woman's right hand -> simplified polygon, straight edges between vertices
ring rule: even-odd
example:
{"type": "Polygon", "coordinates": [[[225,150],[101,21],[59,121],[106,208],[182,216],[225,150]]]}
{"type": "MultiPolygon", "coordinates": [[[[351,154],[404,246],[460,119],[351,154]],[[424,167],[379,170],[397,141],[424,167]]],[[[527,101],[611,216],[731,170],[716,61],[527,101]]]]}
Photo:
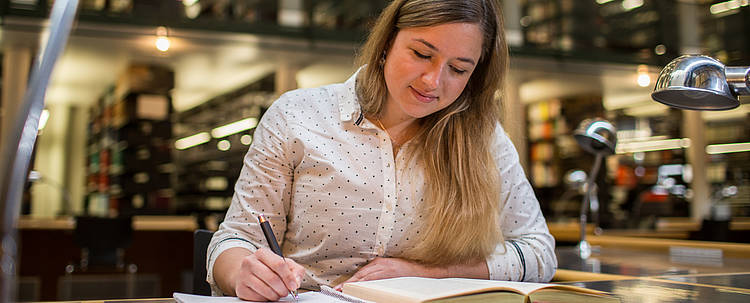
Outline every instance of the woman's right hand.
{"type": "Polygon", "coordinates": [[[276,301],[288,295],[289,291],[293,291],[299,288],[305,272],[303,267],[291,259],[285,259],[275,254],[270,250],[266,248],[260,248],[256,252],[242,258],[240,266],[234,273],[233,281],[235,294],[241,299],[251,301],[276,301]]]}

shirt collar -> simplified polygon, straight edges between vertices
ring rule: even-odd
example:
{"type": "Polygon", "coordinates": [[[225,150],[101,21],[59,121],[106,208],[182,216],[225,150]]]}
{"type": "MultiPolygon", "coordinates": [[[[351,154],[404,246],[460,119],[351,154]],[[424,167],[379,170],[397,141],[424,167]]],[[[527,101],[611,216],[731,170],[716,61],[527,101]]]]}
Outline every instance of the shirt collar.
{"type": "Polygon", "coordinates": [[[364,119],[358,97],[356,91],[356,82],[357,76],[364,66],[358,69],[349,79],[344,82],[343,88],[339,95],[339,106],[340,118],[342,122],[351,121],[359,126],[364,119]]]}

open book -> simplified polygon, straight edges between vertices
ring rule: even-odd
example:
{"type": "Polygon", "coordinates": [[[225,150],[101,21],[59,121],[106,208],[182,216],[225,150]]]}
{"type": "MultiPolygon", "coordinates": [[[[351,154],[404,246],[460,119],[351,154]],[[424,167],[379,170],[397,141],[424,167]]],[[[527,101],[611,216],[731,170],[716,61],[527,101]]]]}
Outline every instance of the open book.
{"type": "Polygon", "coordinates": [[[450,303],[500,302],[620,302],[619,299],[606,293],[584,288],[566,285],[469,279],[455,278],[438,279],[414,277],[403,277],[390,279],[347,283],[343,285],[343,293],[354,297],[379,303],[384,302],[399,302],[410,303],[431,302],[450,303]]]}

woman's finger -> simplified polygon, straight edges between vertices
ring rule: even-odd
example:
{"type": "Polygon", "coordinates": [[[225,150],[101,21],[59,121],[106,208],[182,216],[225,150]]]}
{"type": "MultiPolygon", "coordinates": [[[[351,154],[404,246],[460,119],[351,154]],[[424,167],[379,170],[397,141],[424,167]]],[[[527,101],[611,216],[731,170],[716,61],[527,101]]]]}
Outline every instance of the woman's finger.
{"type": "Polygon", "coordinates": [[[286,290],[279,295],[278,291],[261,278],[255,275],[251,275],[248,279],[248,287],[263,297],[263,300],[275,301],[282,297],[286,296],[286,290]]]}
{"type": "MultiPolygon", "coordinates": [[[[271,288],[275,293],[282,297],[285,296],[289,293],[289,288],[276,271],[283,271],[285,268],[288,272],[289,269],[281,258],[271,252],[272,256],[266,255],[260,249],[255,253],[258,262],[252,262],[248,265],[250,272],[267,286],[271,288]],[[276,269],[279,267],[283,267],[283,269],[276,269]]],[[[254,286],[262,289],[263,285],[258,285],[254,286]]]]}

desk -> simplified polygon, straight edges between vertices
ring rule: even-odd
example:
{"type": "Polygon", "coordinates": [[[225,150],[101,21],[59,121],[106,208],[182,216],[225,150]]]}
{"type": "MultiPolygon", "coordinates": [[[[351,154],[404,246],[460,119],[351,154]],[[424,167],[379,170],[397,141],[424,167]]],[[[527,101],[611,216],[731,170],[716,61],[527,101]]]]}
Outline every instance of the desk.
{"type": "Polygon", "coordinates": [[[604,246],[597,246],[589,259],[581,260],[577,255],[576,247],[558,247],[556,251],[559,263],[559,269],[555,277],[556,283],[567,284],[609,292],[620,298],[624,303],[647,302],[750,302],[750,254],[741,252],[750,249],[750,245],[744,244],[643,239],[630,238],[630,246],[616,247],[623,239],[608,242],[606,237],[598,239],[604,246]],[[673,249],[670,254],[670,247],[697,248],[695,256],[679,255],[682,251],[673,249]],[[717,251],[723,252],[720,256],[716,255],[717,251]]]}

